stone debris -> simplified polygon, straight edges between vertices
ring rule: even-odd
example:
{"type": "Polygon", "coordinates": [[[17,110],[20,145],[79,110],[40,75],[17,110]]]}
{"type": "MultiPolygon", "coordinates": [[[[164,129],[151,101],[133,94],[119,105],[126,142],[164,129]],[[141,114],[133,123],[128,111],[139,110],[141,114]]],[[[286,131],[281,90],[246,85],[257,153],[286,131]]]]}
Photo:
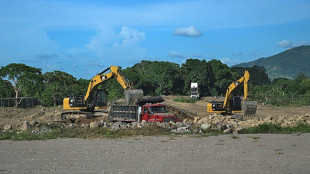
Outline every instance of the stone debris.
{"type": "MultiPolygon", "coordinates": [[[[310,124],[310,113],[307,114],[294,116],[289,115],[285,116],[268,116],[264,118],[260,118],[254,117],[243,119],[238,117],[230,116],[225,116],[218,114],[214,114],[203,117],[193,116],[192,118],[188,117],[181,122],[159,122],[149,123],[144,120],[141,122],[133,122],[129,123],[121,122],[110,122],[106,120],[98,120],[91,122],[82,122],[68,123],[56,121],[52,121],[47,123],[46,127],[51,128],[76,128],[74,127],[83,128],[101,128],[99,127],[107,128],[112,130],[131,129],[139,129],[144,127],[153,126],[169,129],[174,133],[179,134],[191,133],[196,134],[201,132],[214,131],[218,131],[222,132],[226,134],[231,133],[236,134],[246,128],[253,127],[260,125],[265,123],[276,124],[283,127],[288,126],[293,126],[299,123],[305,123],[310,124]]],[[[2,131],[11,130],[16,127],[19,131],[26,131],[30,129],[35,133],[47,132],[50,130],[42,129],[45,125],[34,120],[29,122],[20,120],[20,125],[3,125],[2,131]]],[[[42,112],[47,112],[46,110],[42,110],[42,112]]]]}
{"type": "Polygon", "coordinates": [[[3,129],[6,130],[11,130],[12,129],[12,125],[5,125],[3,129]]]}
{"type": "Polygon", "coordinates": [[[89,126],[91,128],[98,128],[99,126],[98,122],[91,122],[89,126]]]}
{"type": "Polygon", "coordinates": [[[185,127],[180,127],[176,129],[172,129],[171,132],[173,133],[182,134],[187,133],[191,133],[191,130],[189,128],[185,127]]]}
{"type": "Polygon", "coordinates": [[[29,122],[28,121],[24,121],[19,128],[19,130],[25,131],[29,129],[30,127],[31,129],[31,126],[29,122]]]}

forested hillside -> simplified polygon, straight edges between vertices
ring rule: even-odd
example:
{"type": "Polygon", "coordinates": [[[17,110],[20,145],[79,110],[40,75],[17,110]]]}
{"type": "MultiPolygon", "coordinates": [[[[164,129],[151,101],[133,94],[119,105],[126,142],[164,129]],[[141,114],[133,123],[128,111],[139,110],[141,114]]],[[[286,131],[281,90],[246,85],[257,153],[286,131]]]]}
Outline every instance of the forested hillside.
{"type": "Polygon", "coordinates": [[[235,67],[251,67],[255,65],[262,66],[265,68],[268,75],[271,80],[278,78],[282,78],[293,79],[295,78],[302,73],[307,76],[310,77],[310,46],[300,46],[285,51],[270,57],[264,58],[259,59],[251,62],[239,64],[234,66],[235,67]]]}

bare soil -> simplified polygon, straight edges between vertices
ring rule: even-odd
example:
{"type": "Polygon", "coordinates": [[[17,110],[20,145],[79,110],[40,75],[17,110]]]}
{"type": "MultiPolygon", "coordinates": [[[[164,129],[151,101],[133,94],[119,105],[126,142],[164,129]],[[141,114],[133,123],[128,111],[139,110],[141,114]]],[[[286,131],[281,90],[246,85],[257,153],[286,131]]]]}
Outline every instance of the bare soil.
{"type": "MultiPolygon", "coordinates": [[[[15,127],[24,121],[29,121],[27,122],[36,121],[42,123],[58,122],[61,121],[60,116],[61,113],[64,112],[61,106],[57,107],[48,107],[36,106],[38,107],[25,109],[21,108],[0,108],[0,129],[3,129],[4,126],[9,124],[15,127]]],[[[223,100],[223,98],[214,98],[210,97],[200,100],[195,103],[186,103],[174,102],[173,99],[176,96],[163,96],[165,100],[164,103],[169,107],[169,111],[175,114],[183,119],[187,118],[200,117],[205,117],[211,114],[206,112],[207,108],[207,103],[213,100],[223,100]]],[[[258,107],[256,117],[263,118],[269,116],[276,118],[280,116],[290,116],[288,117],[300,116],[306,114],[310,114],[310,106],[294,107],[277,107],[270,105],[263,105],[259,104],[258,107]]],[[[80,122],[78,123],[90,122],[90,119],[80,119],[76,121],[80,122]]],[[[102,117],[98,117],[97,120],[105,119],[107,118],[102,117]]]]}
{"type": "Polygon", "coordinates": [[[0,173],[92,173],[170,173],[174,174],[185,173],[208,173],[213,174],[224,173],[239,174],[258,173],[273,173],[277,174],[290,173],[309,173],[310,169],[309,162],[310,153],[309,148],[310,138],[310,134],[289,134],[283,135],[269,134],[265,135],[259,134],[253,135],[223,135],[197,138],[192,135],[170,136],[156,136],[148,137],[142,136],[119,139],[60,139],[41,141],[0,141],[0,173]]]}
{"type": "MultiPolygon", "coordinates": [[[[207,97],[200,100],[195,103],[188,103],[174,102],[173,99],[176,96],[164,96],[165,102],[165,104],[169,105],[192,116],[204,117],[210,115],[212,115],[212,113],[207,113],[207,106],[208,102],[215,101],[222,101],[225,99],[223,98],[207,97]]],[[[299,116],[306,114],[310,114],[310,106],[292,107],[277,107],[272,105],[268,105],[258,104],[257,112],[255,117],[262,118],[269,116],[276,118],[280,116],[286,116],[290,117],[299,116]]]]}

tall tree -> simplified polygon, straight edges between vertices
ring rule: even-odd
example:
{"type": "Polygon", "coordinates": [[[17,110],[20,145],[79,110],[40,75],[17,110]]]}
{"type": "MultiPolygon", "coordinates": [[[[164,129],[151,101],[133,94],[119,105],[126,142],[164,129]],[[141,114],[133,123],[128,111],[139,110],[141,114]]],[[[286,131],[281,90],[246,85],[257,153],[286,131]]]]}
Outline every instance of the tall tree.
{"type": "Polygon", "coordinates": [[[211,68],[210,75],[210,81],[212,82],[210,86],[211,87],[211,91],[210,92],[212,96],[223,95],[226,93],[226,90],[229,84],[233,82],[235,79],[233,81],[231,69],[225,64],[224,65],[221,61],[213,59],[214,60],[209,61],[208,64],[211,68]]]}
{"type": "MultiPolygon", "coordinates": [[[[61,104],[62,99],[66,96],[70,94],[76,94],[77,89],[79,89],[77,85],[77,80],[71,75],[67,73],[59,71],[56,71],[52,72],[46,72],[44,75],[44,90],[41,97],[41,100],[44,105],[56,105],[61,104]]],[[[88,89],[86,85],[85,90],[88,89]]]]}
{"type": "Polygon", "coordinates": [[[14,89],[12,85],[9,81],[5,80],[4,81],[1,77],[0,79],[0,97],[5,98],[14,97],[15,91],[14,93],[14,89]]]}
{"type": "Polygon", "coordinates": [[[185,63],[181,65],[182,76],[184,80],[183,89],[183,93],[189,95],[190,95],[190,84],[196,82],[198,83],[198,86],[200,94],[206,96],[204,95],[209,95],[210,91],[210,87],[209,89],[211,83],[210,78],[210,68],[206,60],[192,59],[187,59],[185,63]]]}
{"type": "Polygon", "coordinates": [[[0,76],[5,80],[12,84],[13,87],[15,92],[15,98],[16,102],[15,106],[17,107],[22,100],[24,98],[19,98],[21,95],[22,97],[29,96],[38,96],[41,91],[43,86],[41,69],[29,66],[22,64],[13,63],[6,66],[0,68],[0,76]]]}

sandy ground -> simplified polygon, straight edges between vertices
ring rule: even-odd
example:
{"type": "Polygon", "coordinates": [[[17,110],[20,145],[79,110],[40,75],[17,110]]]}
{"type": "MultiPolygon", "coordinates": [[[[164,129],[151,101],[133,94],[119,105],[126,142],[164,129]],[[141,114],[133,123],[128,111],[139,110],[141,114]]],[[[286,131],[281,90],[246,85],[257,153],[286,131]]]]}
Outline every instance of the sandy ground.
{"type": "Polygon", "coordinates": [[[0,141],[0,173],[212,173],[286,173],[310,173],[310,164],[309,166],[310,154],[309,148],[310,140],[310,134],[274,135],[262,135],[237,135],[237,139],[231,135],[222,135],[199,138],[187,135],[177,136],[143,137],[136,137],[125,139],[61,139],[41,141],[0,141]]]}

